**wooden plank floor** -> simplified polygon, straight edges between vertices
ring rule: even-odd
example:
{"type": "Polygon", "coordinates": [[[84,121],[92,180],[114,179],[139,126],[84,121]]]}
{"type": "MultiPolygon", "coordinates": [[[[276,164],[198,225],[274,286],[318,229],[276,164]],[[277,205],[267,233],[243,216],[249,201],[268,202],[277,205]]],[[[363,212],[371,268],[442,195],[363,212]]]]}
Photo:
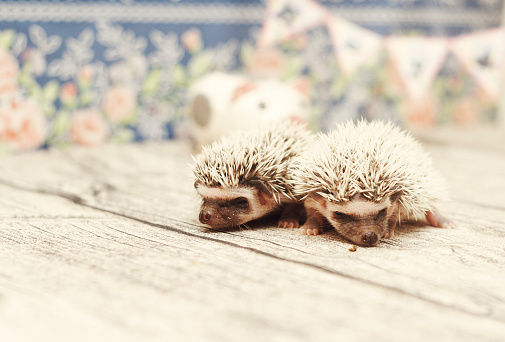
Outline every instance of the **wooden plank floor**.
{"type": "Polygon", "coordinates": [[[253,224],[249,230],[207,230],[196,220],[199,201],[192,185],[190,148],[180,141],[155,144],[110,146],[95,150],[75,148],[0,157],[0,341],[401,341],[505,341],[505,151],[498,149],[459,147],[444,143],[431,143],[426,146],[452,187],[453,200],[439,207],[459,224],[458,229],[438,229],[421,225],[403,226],[393,239],[385,241],[375,248],[358,248],[356,252],[349,251],[351,245],[332,231],[319,236],[302,236],[294,229],[275,229],[273,219],[253,224]]]}

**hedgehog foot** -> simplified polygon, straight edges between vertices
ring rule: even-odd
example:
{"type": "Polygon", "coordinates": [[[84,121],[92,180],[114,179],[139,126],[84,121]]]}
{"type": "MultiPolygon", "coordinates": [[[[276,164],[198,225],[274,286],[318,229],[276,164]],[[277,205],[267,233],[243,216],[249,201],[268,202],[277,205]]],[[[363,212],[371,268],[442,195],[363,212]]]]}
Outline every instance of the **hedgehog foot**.
{"type": "Polygon", "coordinates": [[[281,228],[298,228],[300,225],[298,220],[296,219],[280,219],[278,222],[278,227],[281,228]]]}
{"type": "Polygon", "coordinates": [[[305,224],[299,230],[302,235],[318,235],[324,231],[321,228],[317,227],[315,227],[305,224]]]}
{"type": "Polygon", "coordinates": [[[388,231],[384,234],[383,238],[393,238],[395,234],[394,235],[394,230],[390,230],[388,231]]]}
{"type": "Polygon", "coordinates": [[[304,212],[303,204],[295,203],[287,203],[284,207],[283,211],[280,218],[278,222],[278,228],[296,228],[300,227],[300,222],[304,212]]]}
{"type": "Polygon", "coordinates": [[[387,228],[384,234],[383,233],[383,238],[393,238],[395,234],[395,230],[398,224],[398,220],[396,219],[397,213],[397,208],[395,212],[389,217],[387,228]]]}
{"type": "Polygon", "coordinates": [[[299,230],[302,235],[317,235],[323,232],[323,229],[322,218],[319,213],[312,211],[307,213],[308,217],[305,223],[299,230]]]}
{"type": "Polygon", "coordinates": [[[429,224],[433,226],[433,227],[444,228],[456,228],[456,224],[451,220],[443,216],[438,210],[435,209],[426,213],[426,218],[429,224]]]}

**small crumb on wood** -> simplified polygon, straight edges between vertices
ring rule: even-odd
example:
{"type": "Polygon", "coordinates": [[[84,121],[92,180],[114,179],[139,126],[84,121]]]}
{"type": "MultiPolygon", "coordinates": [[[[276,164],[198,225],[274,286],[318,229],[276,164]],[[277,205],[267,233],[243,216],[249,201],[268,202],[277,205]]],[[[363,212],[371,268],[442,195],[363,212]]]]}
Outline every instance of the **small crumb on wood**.
{"type": "Polygon", "coordinates": [[[349,247],[349,251],[354,252],[358,251],[357,250],[357,247],[358,246],[354,245],[350,248],[349,247]]]}

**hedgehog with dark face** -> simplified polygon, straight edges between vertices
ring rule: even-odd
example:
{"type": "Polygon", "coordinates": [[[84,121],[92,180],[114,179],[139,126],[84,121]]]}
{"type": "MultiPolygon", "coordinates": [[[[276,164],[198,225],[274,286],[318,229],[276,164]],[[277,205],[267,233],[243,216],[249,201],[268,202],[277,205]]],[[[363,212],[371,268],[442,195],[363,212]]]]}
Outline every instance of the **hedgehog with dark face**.
{"type": "Polygon", "coordinates": [[[200,222],[214,228],[221,228],[238,226],[283,209],[279,222],[279,227],[299,227],[300,221],[304,215],[303,203],[294,195],[290,186],[289,166],[293,158],[308,148],[308,142],[311,136],[308,130],[301,125],[284,122],[278,122],[269,127],[245,132],[236,132],[224,137],[203,149],[202,153],[194,158],[193,174],[196,178],[195,187],[203,200],[200,211],[199,218],[200,222]]]}
{"type": "Polygon", "coordinates": [[[453,223],[441,215],[435,208],[435,202],[447,198],[447,191],[443,179],[434,169],[430,158],[419,143],[410,135],[392,124],[379,121],[369,122],[362,120],[357,123],[349,122],[338,125],[335,131],[319,135],[310,150],[297,157],[292,164],[292,175],[291,179],[294,195],[305,200],[307,219],[300,232],[307,235],[316,235],[322,232],[325,218],[336,230],[339,234],[356,244],[364,246],[375,246],[381,238],[393,237],[396,226],[404,219],[426,219],[429,224],[438,227],[454,227],[453,223]]]}

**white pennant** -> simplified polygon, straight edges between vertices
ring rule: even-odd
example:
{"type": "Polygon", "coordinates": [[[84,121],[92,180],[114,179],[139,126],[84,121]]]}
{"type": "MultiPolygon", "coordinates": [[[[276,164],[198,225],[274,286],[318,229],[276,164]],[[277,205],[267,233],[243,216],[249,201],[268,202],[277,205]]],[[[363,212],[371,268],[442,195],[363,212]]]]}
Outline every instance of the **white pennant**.
{"type": "Polygon", "coordinates": [[[328,21],[328,27],[339,64],[344,74],[348,76],[352,74],[378,52],[382,45],[382,36],[345,20],[339,18],[331,17],[328,21]]]}
{"type": "Polygon", "coordinates": [[[308,30],[324,23],[327,16],[327,11],[319,4],[312,0],[269,0],[267,6],[267,15],[263,26],[259,43],[260,47],[270,46],[276,43],[308,30]]]}
{"type": "Polygon", "coordinates": [[[389,37],[386,44],[389,55],[396,68],[399,75],[406,88],[409,95],[413,97],[418,97],[424,95],[432,84],[433,80],[439,72],[447,54],[448,44],[446,38],[412,37],[400,37],[389,37]]]}
{"type": "Polygon", "coordinates": [[[502,89],[504,77],[505,49],[505,28],[502,27],[461,36],[451,41],[451,50],[463,65],[489,97],[495,100],[499,98],[502,89]]]}

